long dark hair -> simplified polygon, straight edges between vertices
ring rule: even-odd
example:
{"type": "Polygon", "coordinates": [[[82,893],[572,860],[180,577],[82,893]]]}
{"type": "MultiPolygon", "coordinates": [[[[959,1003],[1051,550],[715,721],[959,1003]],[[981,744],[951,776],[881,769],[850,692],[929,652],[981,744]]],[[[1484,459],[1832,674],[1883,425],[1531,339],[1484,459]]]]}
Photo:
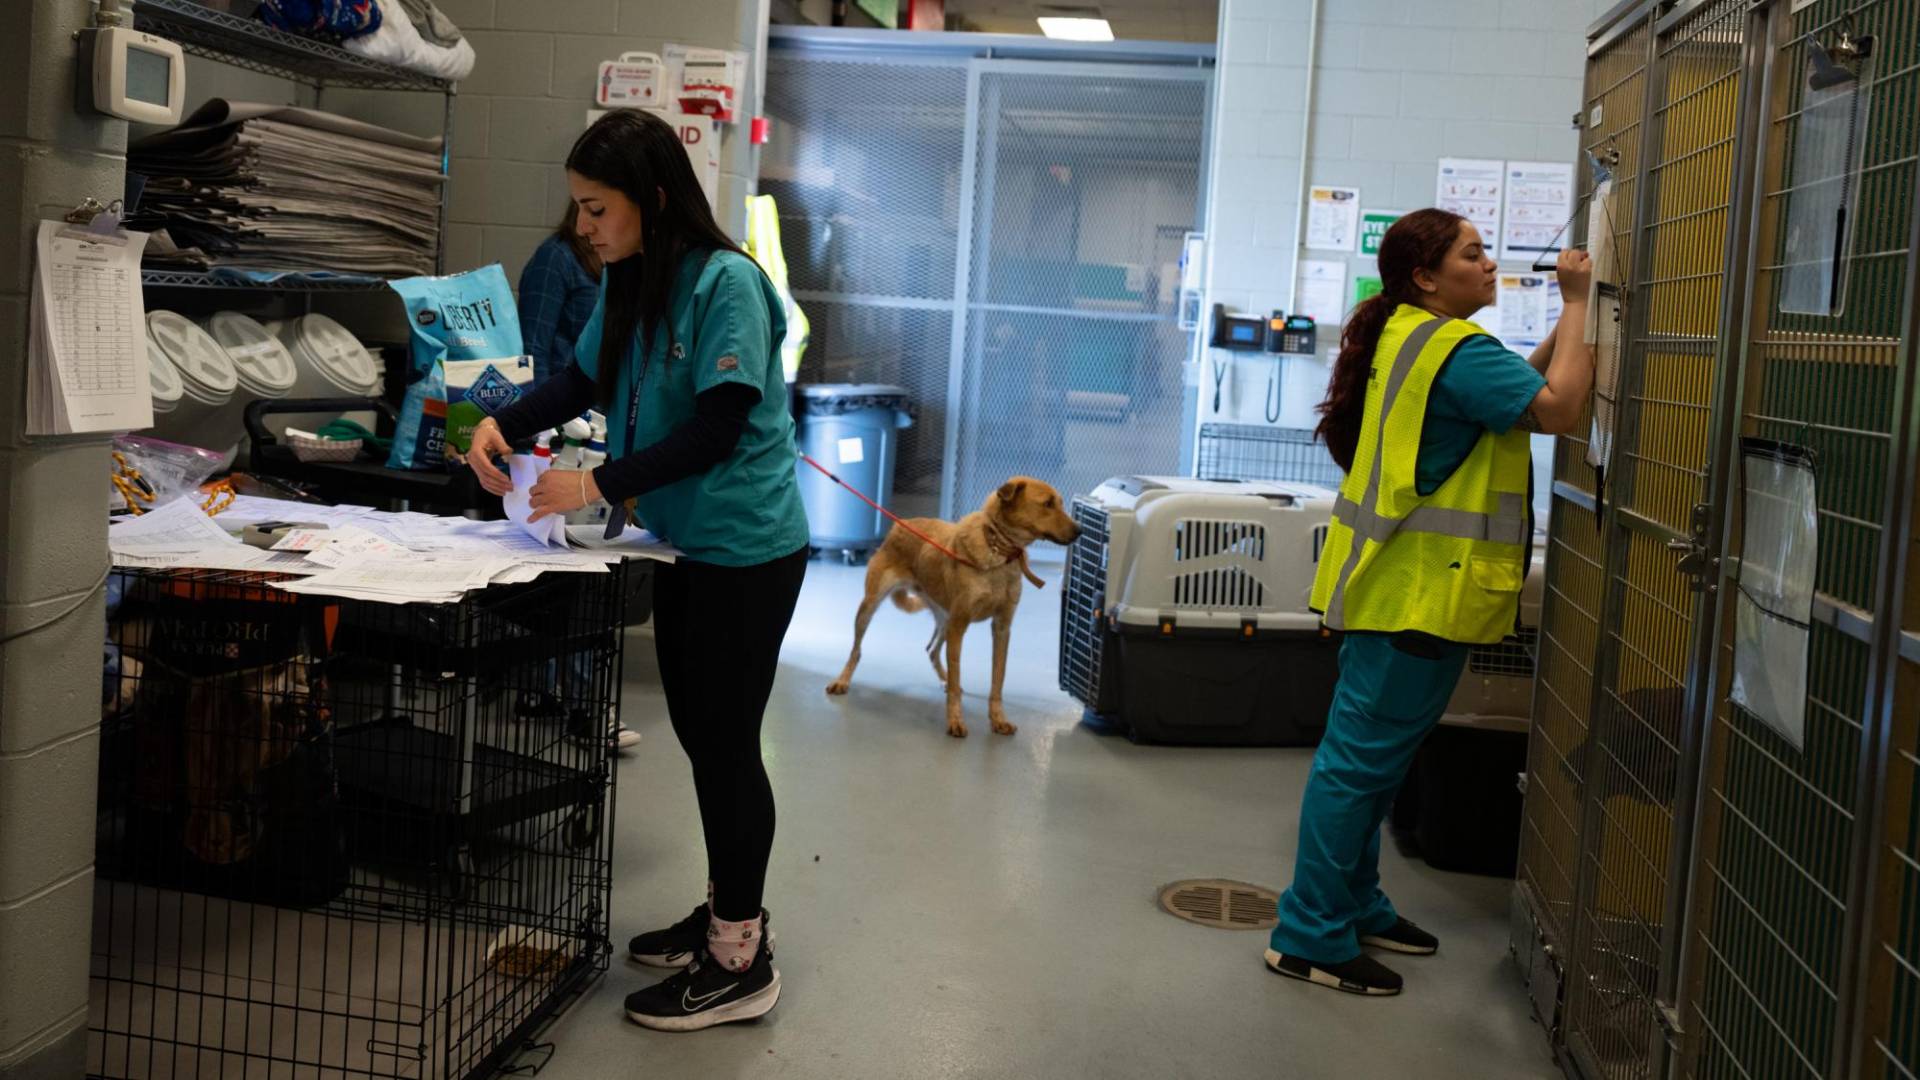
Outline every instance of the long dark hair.
{"type": "Polygon", "coordinates": [[[1365,407],[1365,402],[1375,351],[1389,317],[1399,304],[1416,304],[1421,296],[1412,276],[1417,269],[1437,270],[1457,239],[1462,216],[1432,207],[1399,217],[1384,235],[1377,258],[1383,291],[1358,305],[1348,316],[1325,400],[1317,408],[1322,417],[1315,432],[1344,471],[1351,471],[1365,407]]]}
{"type": "Polygon", "coordinates": [[[578,207],[569,199],[554,233],[570,250],[578,265],[594,279],[598,280],[604,269],[604,265],[598,254],[591,245],[577,230],[578,207]]]}
{"type": "Polygon", "coordinates": [[[676,131],[662,119],[648,112],[619,108],[600,118],[576,140],[564,164],[568,170],[621,192],[639,208],[642,222],[642,251],[604,267],[606,301],[596,384],[601,406],[610,405],[617,380],[637,335],[642,347],[642,372],[656,333],[666,319],[679,261],[690,252],[724,250],[745,254],[718,225],[676,131]]]}

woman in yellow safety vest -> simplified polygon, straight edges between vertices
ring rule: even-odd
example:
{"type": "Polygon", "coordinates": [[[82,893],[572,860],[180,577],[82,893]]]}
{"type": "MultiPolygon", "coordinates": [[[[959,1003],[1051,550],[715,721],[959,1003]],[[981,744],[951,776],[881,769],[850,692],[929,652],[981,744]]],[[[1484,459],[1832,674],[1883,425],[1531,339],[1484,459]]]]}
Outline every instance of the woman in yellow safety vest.
{"type": "Polygon", "coordinates": [[[1362,952],[1363,945],[1412,956],[1436,952],[1438,940],[1399,915],[1379,886],[1379,830],[1418,747],[1442,714],[1474,645],[1498,642],[1514,629],[1531,547],[1529,432],[1566,433],[1579,421],[1592,384],[1592,348],[1583,341],[1591,263],[1585,252],[1563,251],[1557,269],[1566,308],[1558,326],[1529,358],[1510,351],[1468,318],[1494,301],[1497,268],[1474,225],[1455,214],[1428,208],[1402,217],[1386,233],[1378,256],[1383,292],[1354,309],[1346,326],[1317,433],[1346,473],[1319,566],[1311,604],[1329,628],[1343,632],[1338,685],[1305,791],[1293,884],[1282,897],[1265,961],[1279,974],[1362,995],[1390,995],[1401,991],[1401,976],[1362,952]]]}

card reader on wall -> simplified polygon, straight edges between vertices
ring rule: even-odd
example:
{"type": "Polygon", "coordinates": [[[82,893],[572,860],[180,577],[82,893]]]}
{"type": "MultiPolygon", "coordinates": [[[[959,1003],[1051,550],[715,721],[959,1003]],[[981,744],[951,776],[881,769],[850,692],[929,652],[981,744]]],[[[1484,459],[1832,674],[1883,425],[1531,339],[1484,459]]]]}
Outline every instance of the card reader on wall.
{"type": "Polygon", "coordinates": [[[1213,306],[1213,324],[1210,342],[1211,347],[1239,351],[1260,352],[1264,346],[1266,334],[1265,320],[1257,315],[1245,313],[1229,313],[1221,303],[1213,306]]]}
{"type": "Polygon", "coordinates": [[[1314,318],[1302,315],[1286,316],[1276,310],[1268,321],[1265,348],[1269,353],[1300,354],[1312,355],[1315,351],[1317,334],[1314,318]]]}

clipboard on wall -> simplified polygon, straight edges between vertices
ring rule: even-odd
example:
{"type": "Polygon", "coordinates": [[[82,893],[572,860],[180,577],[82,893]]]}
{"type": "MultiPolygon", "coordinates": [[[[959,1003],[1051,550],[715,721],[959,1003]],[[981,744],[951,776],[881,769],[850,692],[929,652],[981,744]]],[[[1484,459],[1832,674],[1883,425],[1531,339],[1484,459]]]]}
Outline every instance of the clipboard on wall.
{"type": "Polygon", "coordinates": [[[153,426],[140,266],[147,234],[122,230],[119,201],[107,207],[90,197],[59,221],[42,221],[37,232],[31,296],[27,435],[52,436],[137,430],[153,426]]]}

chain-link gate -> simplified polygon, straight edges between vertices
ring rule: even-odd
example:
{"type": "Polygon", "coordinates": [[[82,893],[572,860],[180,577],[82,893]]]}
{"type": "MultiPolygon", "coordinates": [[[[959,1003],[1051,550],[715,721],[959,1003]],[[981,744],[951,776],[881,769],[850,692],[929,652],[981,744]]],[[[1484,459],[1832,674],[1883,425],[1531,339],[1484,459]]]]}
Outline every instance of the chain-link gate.
{"type": "Polygon", "coordinates": [[[768,60],[766,107],[781,131],[763,154],[760,190],[776,197],[793,293],[810,318],[812,338],[799,375],[802,382],[891,384],[908,389],[918,422],[900,432],[894,500],[910,514],[933,514],[939,502],[954,298],[954,258],[961,214],[955,194],[961,169],[968,86],[966,59],[847,54],[829,58],[774,49],[768,60]]]}
{"type": "Polygon", "coordinates": [[[1920,0],[1663,0],[1616,11],[1592,36],[1583,140],[1592,173],[1607,169],[1628,220],[1611,222],[1625,282],[1620,360],[1612,426],[1560,443],[1514,943],[1545,1021],[1581,1077],[1917,1077],[1920,1073],[1920,555],[1915,489],[1920,426],[1912,348],[1920,149],[1920,0]]]}
{"type": "Polygon", "coordinates": [[[761,189],[777,197],[794,293],[813,323],[801,381],[894,384],[908,389],[918,420],[901,434],[894,500],[909,513],[965,514],[1011,474],[1035,475],[1068,492],[1089,490],[1112,474],[1177,471],[1187,416],[1182,406],[1182,369],[1193,337],[1176,326],[1174,303],[1183,237],[1198,225],[1211,69],[1195,64],[1001,60],[905,49],[774,49],[769,58],[767,110],[782,127],[762,161],[761,189]]]}
{"type": "Polygon", "coordinates": [[[1011,475],[1032,475],[1066,492],[1088,492],[1111,475],[1175,470],[1179,463],[1183,428],[1182,371],[1193,337],[1176,325],[1177,270],[1185,235],[1198,227],[1210,76],[1205,69],[976,60],[978,111],[971,128],[971,183],[962,188],[963,213],[971,214],[970,246],[963,254],[967,317],[956,331],[948,436],[948,517],[967,513],[1011,475]]]}

